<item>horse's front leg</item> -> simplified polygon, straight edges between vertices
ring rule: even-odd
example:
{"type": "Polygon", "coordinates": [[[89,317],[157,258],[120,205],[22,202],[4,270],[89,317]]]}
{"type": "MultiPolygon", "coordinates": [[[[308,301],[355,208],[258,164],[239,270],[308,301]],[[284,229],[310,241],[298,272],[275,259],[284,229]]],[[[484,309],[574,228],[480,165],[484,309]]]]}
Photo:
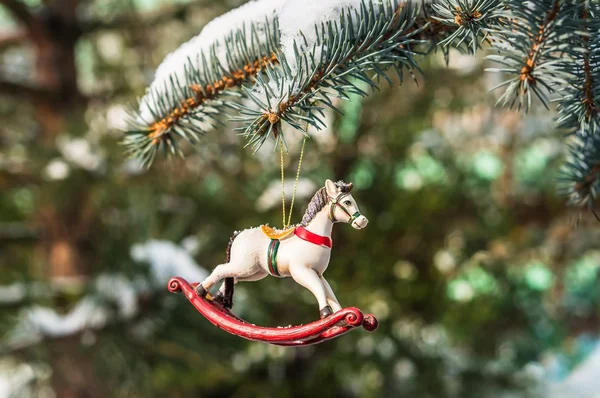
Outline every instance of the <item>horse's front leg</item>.
{"type": "Polygon", "coordinates": [[[295,281],[312,292],[319,304],[320,312],[320,317],[324,318],[332,314],[333,312],[332,308],[327,303],[327,297],[325,287],[317,273],[312,269],[303,264],[297,264],[295,265],[291,264],[289,270],[292,277],[295,281]]]}
{"type": "Polygon", "coordinates": [[[332,307],[333,311],[336,312],[342,309],[342,308],[333,291],[327,280],[321,275],[320,279],[322,283],[325,288],[326,295],[328,304],[332,307]]]}

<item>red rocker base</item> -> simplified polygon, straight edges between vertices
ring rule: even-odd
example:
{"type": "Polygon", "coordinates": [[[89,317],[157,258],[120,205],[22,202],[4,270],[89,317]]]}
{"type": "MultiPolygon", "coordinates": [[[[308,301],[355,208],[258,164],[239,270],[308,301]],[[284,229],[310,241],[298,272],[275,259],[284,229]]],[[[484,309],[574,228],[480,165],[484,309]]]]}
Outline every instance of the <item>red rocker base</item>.
{"type": "Polygon", "coordinates": [[[351,330],[360,326],[370,332],[374,331],[378,326],[378,320],[371,314],[363,314],[359,309],[352,307],[344,308],[328,317],[305,325],[285,327],[266,327],[256,326],[237,317],[227,309],[212,301],[201,297],[194,291],[197,283],[191,284],[181,277],[172,277],[168,284],[169,291],[175,293],[183,291],[186,297],[197,310],[214,325],[232,334],[249,340],[258,341],[283,346],[303,346],[321,343],[344,334],[351,330]]]}

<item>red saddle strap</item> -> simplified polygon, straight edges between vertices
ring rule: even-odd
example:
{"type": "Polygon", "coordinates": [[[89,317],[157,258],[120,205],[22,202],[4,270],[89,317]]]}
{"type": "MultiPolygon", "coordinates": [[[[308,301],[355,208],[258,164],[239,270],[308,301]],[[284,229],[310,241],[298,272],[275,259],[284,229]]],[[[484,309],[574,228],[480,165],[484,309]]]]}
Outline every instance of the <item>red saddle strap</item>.
{"type": "Polygon", "coordinates": [[[332,242],[331,238],[327,236],[323,236],[309,232],[306,228],[302,227],[297,227],[293,233],[301,239],[317,245],[324,246],[332,249],[332,242]]]}

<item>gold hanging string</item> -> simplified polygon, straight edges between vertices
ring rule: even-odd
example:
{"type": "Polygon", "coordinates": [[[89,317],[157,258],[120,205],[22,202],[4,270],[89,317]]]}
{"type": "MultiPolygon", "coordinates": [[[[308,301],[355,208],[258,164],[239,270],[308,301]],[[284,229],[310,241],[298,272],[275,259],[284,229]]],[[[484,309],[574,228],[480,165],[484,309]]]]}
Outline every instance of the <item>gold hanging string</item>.
{"type": "Polygon", "coordinates": [[[280,158],[281,172],[282,194],[282,226],[285,230],[286,214],[285,197],[285,193],[284,166],[284,151],[283,140],[281,140],[280,143],[280,158]]]}
{"type": "Polygon", "coordinates": [[[284,150],[283,141],[280,141],[280,159],[281,171],[282,193],[282,227],[285,229],[291,225],[291,221],[293,210],[299,179],[302,163],[307,138],[305,134],[303,141],[294,185],[289,212],[289,215],[286,224],[286,216],[285,193],[285,188],[284,165],[284,150]]]}
{"type": "Polygon", "coordinates": [[[306,141],[306,136],[304,136],[302,147],[300,155],[299,160],[294,187],[290,205],[289,216],[287,224],[285,227],[289,227],[291,225],[291,221],[292,213],[298,185],[301,168],[306,141]]]}

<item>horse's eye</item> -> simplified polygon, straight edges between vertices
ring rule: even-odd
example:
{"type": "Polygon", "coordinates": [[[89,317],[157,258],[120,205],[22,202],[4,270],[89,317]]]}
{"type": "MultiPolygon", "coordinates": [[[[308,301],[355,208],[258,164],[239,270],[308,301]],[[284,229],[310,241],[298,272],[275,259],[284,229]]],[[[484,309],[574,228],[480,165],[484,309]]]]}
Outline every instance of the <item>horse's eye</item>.
{"type": "Polygon", "coordinates": [[[348,200],[344,202],[344,204],[349,206],[350,204],[351,206],[351,201],[348,200]]]}

